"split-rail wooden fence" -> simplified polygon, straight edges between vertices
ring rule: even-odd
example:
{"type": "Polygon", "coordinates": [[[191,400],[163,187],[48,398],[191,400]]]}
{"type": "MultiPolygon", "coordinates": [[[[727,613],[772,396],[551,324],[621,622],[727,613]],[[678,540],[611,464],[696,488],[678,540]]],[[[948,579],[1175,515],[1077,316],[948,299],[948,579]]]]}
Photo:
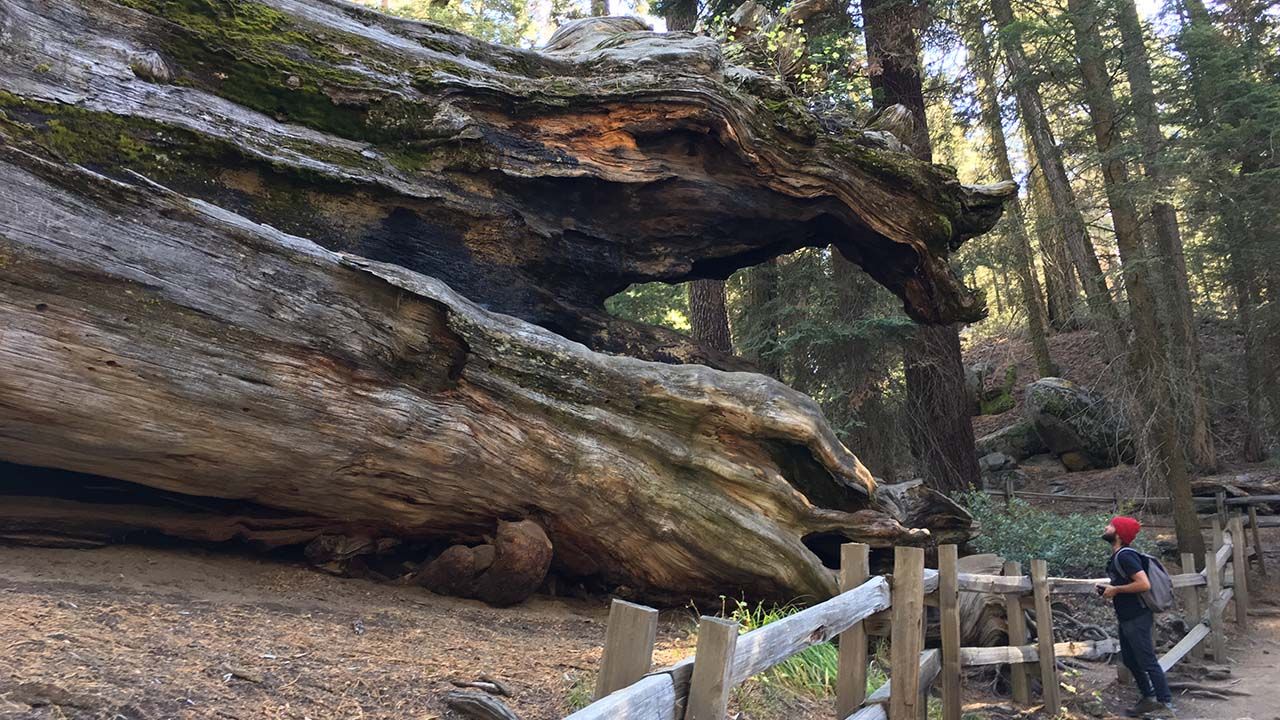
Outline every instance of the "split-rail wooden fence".
{"type": "MultiPolygon", "coordinates": [[[[1049,578],[1044,560],[1033,560],[1027,577],[1016,562],[1005,563],[1002,576],[958,573],[956,545],[938,547],[938,569],[926,569],[922,548],[896,547],[892,576],[872,576],[869,572],[869,546],[848,543],[841,548],[840,595],[744,634],[736,622],[704,615],[699,622],[695,654],[671,666],[651,671],[658,611],[616,599],[611,609],[594,701],[565,720],[723,720],[733,688],[807,648],[839,638],[835,717],[842,720],[914,720],[925,717],[931,687],[940,686],[944,720],[960,720],[962,667],[1010,664],[1014,701],[1030,706],[1032,673],[1040,678],[1044,709],[1053,716],[1061,706],[1057,658],[1102,655],[1118,652],[1117,640],[1053,643],[1052,596],[1093,593],[1106,579],[1049,578]],[[961,647],[960,592],[1004,594],[1011,645],[999,647],[961,647]],[[889,682],[867,695],[868,635],[889,636],[889,682]],[[925,605],[940,608],[941,648],[924,648],[925,605]],[[1025,611],[1034,610],[1038,640],[1029,643],[1025,611]]],[[[1227,607],[1234,603],[1234,620],[1244,629],[1248,625],[1247,552],[1243,520],[1235,516],[1225,530],[1215,521],[1212,547],[1204,559],[1204,570],[1172,576],[1181,595],[1189,632],[1159,660],[1166,671],[1179,662],[1211,652],[1216,662],[1225,660],[1224,616],[1227,607]],[[1208,589],[1202,602],[1199,587],[1208,589]]],[[[1182,567],[1195,569],[1195,557],[1184,553],[1182,567]]]]}

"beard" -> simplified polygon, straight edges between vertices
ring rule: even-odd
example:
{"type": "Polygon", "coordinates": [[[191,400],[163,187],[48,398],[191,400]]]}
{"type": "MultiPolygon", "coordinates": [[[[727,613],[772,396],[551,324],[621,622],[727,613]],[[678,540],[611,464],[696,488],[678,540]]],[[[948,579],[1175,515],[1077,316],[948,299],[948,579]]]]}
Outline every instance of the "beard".
{"type": "Polygon", "coordinates": [[[1117,537],[1115,533],[1109,533],[1105,532],[1101,535],[1101,539],[1108,543],[1114,543],[1117,537]]]}

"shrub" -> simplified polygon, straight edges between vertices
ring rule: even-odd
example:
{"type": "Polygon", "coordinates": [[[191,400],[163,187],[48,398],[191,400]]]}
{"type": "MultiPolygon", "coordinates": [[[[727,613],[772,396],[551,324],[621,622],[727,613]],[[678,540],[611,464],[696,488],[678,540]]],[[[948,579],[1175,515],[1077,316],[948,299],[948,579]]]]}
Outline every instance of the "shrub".
{"type": "MultiPolygon", "coordinates": [[[[1010,560],[1021,562],[1025,571],[1029,570],[1031,559],[1045,559],[1052,575],[1068,577],[1097,577],[1103,575],[1110,551],[1100,535],[1113,514],[1108,512],[1061,514],[1038,508],[1016,497],[1007,507],[1004,500],[977,491],[964,494],[959,498],[982,527],[970,545],[978,552],[993,553],[1010,560]]],[[[1150,553],[1149,540],[1140,536],[1134,547],[1150,553]]]]}

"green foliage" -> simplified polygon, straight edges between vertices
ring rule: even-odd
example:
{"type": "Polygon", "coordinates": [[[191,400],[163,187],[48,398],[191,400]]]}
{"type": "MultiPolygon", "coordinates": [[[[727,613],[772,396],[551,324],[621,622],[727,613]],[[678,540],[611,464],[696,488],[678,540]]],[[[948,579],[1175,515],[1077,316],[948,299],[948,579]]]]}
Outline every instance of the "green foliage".
{"type": "MultiPolygon", "coordinates": [[[[1057,576],[1096,577],[1102,574],[1110,554],[1109,547],[1100,537],[1113,514],[1107,513],[1081,513],[1061,514],[1038,508],[1016,497],[1007,507],[1003,499],[975,491],[964,494],[959,498],[981,526],[980,534],[970,543],[976,551],[997,554],[1008,560],[1021,562],[1024,568],[1029,568],[1031,559],[1043,559],[1047,561],[1050,573],[1057,576]]],[[[1149,541],[1140,535],[1134,547],[1150,553],[1149,541]]]]}
{"type": "Polygon", "coordinates": [[[593,701],[596,678],[596,674],[592,672],[580,671],[566,674],[565,679],[569,684],[564,701],[569,713],[575,712],[589,705],[593,701]]]}
{"type": "MultiPolygon", "coordinates": [[[[836,675],[838,671],[838,649],[830,642],[813,646],[789,658],[760,676],[759,682],[776,684],[793,691],[818,696],[834,693],[836,675]]],[[[768,606],[762,603],[752,606],[738,599],[727,615],[722,607],[722,615],[740,624],[741,632],[746,633],[795,613],[800,609],[790,605],[780,606],[776,605],[768,606]]]]}
{"type": "Polygon", "coordinates": [[[634,285],[623,292],[608,299],[605,304],[607,311],[614,316],[646,324],[666,327],[682,332],[689,332],[690,326],[688,315],[687,285],[654,282],[634,285]]]}

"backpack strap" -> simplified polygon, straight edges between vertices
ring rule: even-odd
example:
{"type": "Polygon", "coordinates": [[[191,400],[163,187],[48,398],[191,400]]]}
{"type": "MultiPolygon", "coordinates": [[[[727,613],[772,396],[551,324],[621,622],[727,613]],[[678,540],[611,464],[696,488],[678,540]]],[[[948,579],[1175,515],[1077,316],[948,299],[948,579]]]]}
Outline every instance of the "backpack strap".
{"type": "Polygon", "coordinates": [[[1116,554],[1117,557],[1122,552],[1126,550],[1134,552],[1138,557],[1143,572],[1149,572],[1149,559],[1147,555],[1131,547],[1127,546],[1120,549],[1116,554]]]}

